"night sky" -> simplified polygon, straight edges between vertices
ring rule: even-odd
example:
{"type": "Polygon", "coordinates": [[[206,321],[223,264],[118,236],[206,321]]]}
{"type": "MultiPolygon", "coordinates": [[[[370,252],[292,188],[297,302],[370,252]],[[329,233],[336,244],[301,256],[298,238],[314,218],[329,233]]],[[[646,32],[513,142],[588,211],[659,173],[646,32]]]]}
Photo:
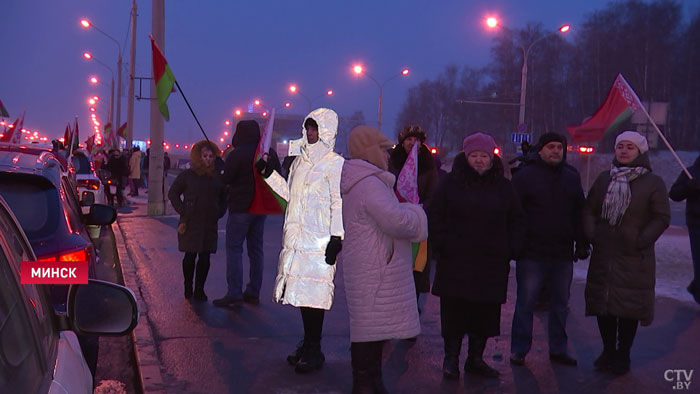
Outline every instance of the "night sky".
{"type": "MultiPolygon", "coordinates": [[[[294,83],[310,98],[323,95],[327,89],[334,89],[335,97],[320,97],[312,104],[333,108],[342,116],[349,116],[356,110],[362,110],[368,123],[377,120],[378,88],[369,78],[356,76],[350,71],[353,63],[360,62],[379,83],[407,67],[412,71],[407,78],[397,78],[385,85],[383,131],[393,139],[397,132],[396,118],[408,89],[425,79],[432,79],[449,64],[482,67],[488,63],[493,33],[483,26],[486,15],[497,15],[509,28],[521,28],[528,22],[542,22],[546,28],[555,29],[566,22],[572,25],[571,36],[586,14],[605,6],[608,0],[497,0],[493,1],[417,0],[392,1],[372,0],[301,1],[165,0],[166,23],[165,56],[209,136],[218,140],[236,108],[247,109],[247,103],[259,97],[267,107],[277,106],[279,113],[306,113],[308,106],[305,100],[288,92],[289,83],[294,83]],[[280,108],[286,100],[292,103],[292,109],[280,108]]],[[[61,136],[67,122],[78,116],[81,127],[81,140],[86,139],[90,124],[87,98],[96,95],[104,98],[98,108],[99,120],[106,123],[110,75],[106,68],[82,58],[81,53],[87,49],[116,72],[117,45],[95,30],[81,28],[78,20],[86,18],[119,41],[124,51],[124,93],[126,97],[130,0],[2,0],[0,96],[14,121],[23,109],[27,111],[25,127],[53,138],[61,136]],[[90,75],[99,76],[106,85],[92,86],[87,82],[90,75]]],[[[165,126],[165,140],[171,143],[187,143],[199,139],[201,135],[181,96],[174,93],[169,100],[171,119],[165,126]]],[[[148,34],[151,30],[151,1],[139,0],[138,4],[136,77],[150,77],[152,65],[148,34]]],[[[150,108],[148,101],[135,101],[134,139],[147,140],[150,108]]],[[[700,9],[700,0],[684,0],[685,17],[700,9]]],[[[127,104],[123,97],[121,120],[126,122],[127,104]]],[[[144,96],[151,93],[144,83],[144,96]]]]}

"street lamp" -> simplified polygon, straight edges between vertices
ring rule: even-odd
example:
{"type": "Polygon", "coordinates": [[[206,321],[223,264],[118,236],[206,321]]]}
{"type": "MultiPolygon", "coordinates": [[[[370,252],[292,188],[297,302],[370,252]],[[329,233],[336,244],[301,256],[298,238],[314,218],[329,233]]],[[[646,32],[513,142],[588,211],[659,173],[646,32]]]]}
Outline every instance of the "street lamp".
{"type": "MultiPolygon", "coordinates": [[[[324,94],[311,98],[303,94],[296,85],[289,85],[289,91],[293,94],[298,94],[306,100],[308,104],[308,112],[310,113],[312,110],[312,103],[316,100],[325,96],[334,96],[334,90],[327,90],[324,94]]],[[[289,108],[292,104],[288,105],[285,102],[285,107],[289,108]]]]}
{"type": "MultiPolygon", "coordinates": [[[[114,74],[112,69],[107,65],[96,58],[89,52],[84,52],[83,57],[87,60],[93,60],[109,70],[112,76],[111,84],[110,99],[110,107],[108,117],[109,122],[113,124],[114,104],[114,74]]],[[[91,77],[90,82],[94,84],[98,82],[98,79],[95,77],[91,77]]]]}
{"type": "Polygon", "coordinates": [[[381,132],[382,125],[382,118],[383,96],[383,89],[385,84],[391,80],[401,76],[408,76],[410,70],[407,68],[402,69],[399,73],[393,75],[384,81],[380,84],[375,78],[368,74],[362,65],[357,64],[352,67],[353,72],[359,76],[363,74],[372,80],[377,86],[379,90],[379,96],[378,119],[378,127],[381,132]]]}
{"type": "Polygon", "coordinates": [[[118,55],[117,66],[118,70],[117,77],[117,92],[116,125],[112,125],[117,128],[121,125],[120,120],[121,107],[122,85],[122,49],[118,41],[114,38],[93,24],[87,19],[81,19],[80,23],[83,28],[92,28],[110,39],[117,45],[118,49],[118,55]]]}
{"type": "MultiPolygon", "coordinates": [[[[552,37],[554,32],[549,31],[541,37],[530,43],[528,47],[519,46],[523,53],[523,63],[521,71],[521,84],[519,108],[519,120],[518,131],[522,132],[521,128],[525,126],[525,108],[527,83],[528,61],[529,52],[535,44],[549,37],[552,37]]],[[[512,31],[506,27],[499,24],[499,21],[494,17],[488,17],[486,21],[487,26],[492,29],[499,27],[505,31],[513,33],[512,31]]],[[[560,26],[557,30],[558,32],[565,33],[569,31],[571,27],[567,24],[560,26]]]]}

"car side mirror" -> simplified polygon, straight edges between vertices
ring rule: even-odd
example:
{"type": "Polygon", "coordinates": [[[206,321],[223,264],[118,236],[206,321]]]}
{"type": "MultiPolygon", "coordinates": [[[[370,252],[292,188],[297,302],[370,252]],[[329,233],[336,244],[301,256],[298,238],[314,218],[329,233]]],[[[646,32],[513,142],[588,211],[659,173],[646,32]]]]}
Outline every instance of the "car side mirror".
{"type": "Polygon", "coordinates": [[[130,333],[137,325],[139,316],[137,303],[134,294],[128,288],[114,283],[98,280],[89,279],[87,284],[72,285],[69,290],[67,315],[71,326],[78,334],[109,336],[120,336],[130,333]]]}
{"type": "Polygon", "coordinates": [[[94,204],[95,202],[95,197],[93,193],[87,191],[83,191],[82,194],[80,204],[82,206],[89,206],[94,204]]]}
{"type": "Polygon", "coordinates": [[[108,225],[113,223],[116,219],[117,215],[117,211],[112,207],[102,204],[91,204],[88,214],[83,217],[84,223],[88,225],[108,225]]]}

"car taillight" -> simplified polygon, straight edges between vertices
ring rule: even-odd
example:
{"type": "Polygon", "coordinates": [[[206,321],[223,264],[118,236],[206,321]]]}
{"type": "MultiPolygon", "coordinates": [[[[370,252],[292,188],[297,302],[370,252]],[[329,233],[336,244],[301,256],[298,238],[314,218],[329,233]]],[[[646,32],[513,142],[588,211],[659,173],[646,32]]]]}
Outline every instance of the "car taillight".
{"type": "Polygon", "coordinates": [[[88,249],[80,249],[80,250],[61,253],[57,255],[50,256],[46,256],[36,259],[39,261],[88,261],[88,249]]]}
{"type": "Polygon", "coordinates": [[[99,188],[100,182],[99,180],[89,179],[79,179],[78,182],[78,186],[89,188],[94,190],[98,190],[99,188]]]}

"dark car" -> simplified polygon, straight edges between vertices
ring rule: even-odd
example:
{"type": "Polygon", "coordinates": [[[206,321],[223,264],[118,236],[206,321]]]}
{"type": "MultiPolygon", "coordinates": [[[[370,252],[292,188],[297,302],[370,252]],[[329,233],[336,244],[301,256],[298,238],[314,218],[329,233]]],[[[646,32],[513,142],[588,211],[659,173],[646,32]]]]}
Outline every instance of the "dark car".
{"type": "Polygon", "coordinates": [[[4,200],[0,196],[0,393],[25,393],[85,394],[92,393],[94,384],[93,377],[83,356],[75,332],[85,335],[126,335],[137,325],[138,312],[135,298],[130,290],[112,283],[90,280],[87,285],[74,285],[70,289],[66,314],[56,314],[44,285],[22,284],[20,272],[22,261],[34,261],[36,258],[23,231],[4,200]]]}

